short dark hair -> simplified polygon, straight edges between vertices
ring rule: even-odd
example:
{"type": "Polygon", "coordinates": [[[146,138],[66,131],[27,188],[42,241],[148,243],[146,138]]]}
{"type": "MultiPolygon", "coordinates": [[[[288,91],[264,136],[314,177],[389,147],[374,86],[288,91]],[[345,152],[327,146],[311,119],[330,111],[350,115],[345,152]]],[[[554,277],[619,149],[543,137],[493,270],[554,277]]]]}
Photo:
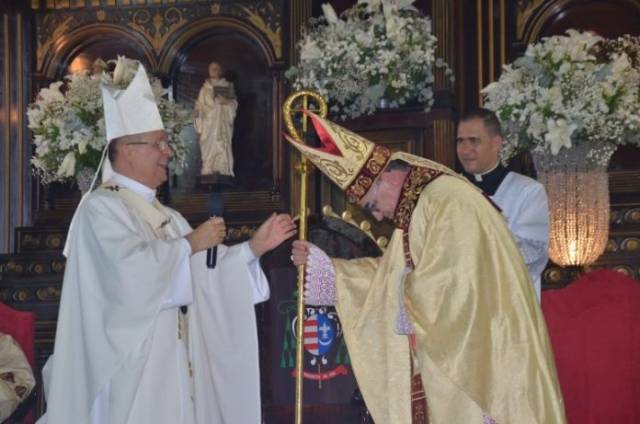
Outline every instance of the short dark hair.
{"type": "Polygon", "coordinates": [[[458,123],[466,122],[475,119],[480,119],[483,121],[484,125],[488,132],[492,136],[503,136],[500,122],[495,112],[485,108],[478,108],[467,112],[460,117],[458,123]]]}
{"type": "Polygon", "coordinates": [[[108,146],[108,157],[113,164],[116,160],[118,155],[118,145],[124,141],[129,142],[138,141],[139,135],[141,134],[135,134],[131,135],[125,135],[115,138],[111,140],[108,146]]]}
{"type": "Polygon", "coordinates": [[[118,152],[117,147],[118,147],[118,143],[121,138],[116,138],[109,142],[107,154],[108,154],[108,158],[113,164],[116,160],[118,152]]]}
{"type": "Polygon", "coordinates": [[[394,159],[388,163],[384,170],[385,172],[394,171],[392,170],[408,171],[411,167],[407,162],[401,159],[394,159]]]}

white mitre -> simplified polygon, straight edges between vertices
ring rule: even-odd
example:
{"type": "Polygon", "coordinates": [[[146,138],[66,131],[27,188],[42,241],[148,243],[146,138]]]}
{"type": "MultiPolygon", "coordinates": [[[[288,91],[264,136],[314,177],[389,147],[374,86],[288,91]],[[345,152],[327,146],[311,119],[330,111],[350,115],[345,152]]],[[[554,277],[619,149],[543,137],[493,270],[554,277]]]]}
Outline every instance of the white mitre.
{"type": "MultiPolygon", "coordinates": [[[[163,130],[164,126],[145,70],[142,64],[139,63],[135,76],[125,89],[121,89],[116,86],[123,76],[126,65],[126,58],[118,57],[112,81],[110,81],[103,77],[101,88],[103,101],[105,126],[107,143],[104,148],[100,164],[89,189],[81,199],[78,208],[94,187],[100,168],[102,172],[102,181],[106,183],[113,175],[113,170],[107,154],[109,143],[113,140],[126,135],[133,135],[158,130],[163,130]]],[[[75,212],[69,228],[67,240],[74,227],[75,212]]],[[[63,253],[66,257],[68,253],[68,244],[64,246],[63,253]]]]}
{"type": "MultiPolygon", "coordinates": [[[[158,130],[163,130],[164,126],[145,70],[142,64],[139,64],[135,76],[125,90],[116,87],[124,72],[125,60],[122,56],[118,58],[113,76],[113,83],[104,79],[101,85],[104,113],[107,146],[114,139],[127,135],[133,135],[158,130]]],[[[105,157],[102,169],[102,182],[108,181],[113,175],[109,158],[105,157]]]]}

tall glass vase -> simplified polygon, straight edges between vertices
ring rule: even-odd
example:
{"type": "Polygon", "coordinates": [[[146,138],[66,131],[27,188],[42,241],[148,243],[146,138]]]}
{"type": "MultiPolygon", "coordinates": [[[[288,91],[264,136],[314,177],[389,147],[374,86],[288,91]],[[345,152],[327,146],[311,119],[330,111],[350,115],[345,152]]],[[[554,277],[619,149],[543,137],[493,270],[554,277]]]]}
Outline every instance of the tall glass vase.
{"type": "Polygon", "coordinates": [[[579,145],[570,149],[562,148],[557,155],[533,151],[532,156],[538,175],[538,180],[546,187],[550,212],[550,225],[549,256],[556,264],[564,266],[592,264],[603,253],[608,241],[609,223],[609,193],[607,169],[610,159],[616,148],[615,144],[602,144],[594,145],[579,145]]]}

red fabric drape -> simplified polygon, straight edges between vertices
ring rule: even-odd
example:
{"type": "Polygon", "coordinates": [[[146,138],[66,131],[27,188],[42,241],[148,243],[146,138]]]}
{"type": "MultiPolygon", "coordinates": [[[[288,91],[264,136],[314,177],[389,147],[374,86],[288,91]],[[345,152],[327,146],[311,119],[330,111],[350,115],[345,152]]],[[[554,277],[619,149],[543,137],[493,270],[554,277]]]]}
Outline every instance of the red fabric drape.
{"type": "Polygon", "coordinates": [[[24,352],[32,368],[34,367],[35,352],[34,351],[34,339],[35,317],[32,312],[17,311],[4,304],[0,303],[0,333],[8,334],[12,336],[20,346],[24,352]]]}
{"type": "Polygon", "coordinates": [[[564,289],[544,291],[542,295],[542,306],[555,356],[559,379],[565,401],[567,416],[569,424],[627,424],[640,423],[640,282],[633,280],[622,274],[611,270],[598,270],[586,274],[564,289]]]}

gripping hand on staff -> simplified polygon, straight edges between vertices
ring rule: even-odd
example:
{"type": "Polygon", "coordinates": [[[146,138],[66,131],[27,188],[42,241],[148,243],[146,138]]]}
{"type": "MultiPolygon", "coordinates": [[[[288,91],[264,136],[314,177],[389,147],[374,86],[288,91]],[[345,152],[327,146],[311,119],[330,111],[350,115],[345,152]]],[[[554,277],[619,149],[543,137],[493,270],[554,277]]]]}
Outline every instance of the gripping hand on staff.
{"type": "Polygon", "coordinates": [[[216,246],[223,241],[226,233],[226,226],[222,217],[212,217],[203,223],[185,237],[191,246],[192,254],[205,250],[210,247],[216,246]]]}
{"type": "Polygon", "coordinates": [[[310,252],[310,248],[312,245],[309,241],[297,240],[293,242],[291,259],[295,266],[304,265],[307,264],[310,252]]]}

